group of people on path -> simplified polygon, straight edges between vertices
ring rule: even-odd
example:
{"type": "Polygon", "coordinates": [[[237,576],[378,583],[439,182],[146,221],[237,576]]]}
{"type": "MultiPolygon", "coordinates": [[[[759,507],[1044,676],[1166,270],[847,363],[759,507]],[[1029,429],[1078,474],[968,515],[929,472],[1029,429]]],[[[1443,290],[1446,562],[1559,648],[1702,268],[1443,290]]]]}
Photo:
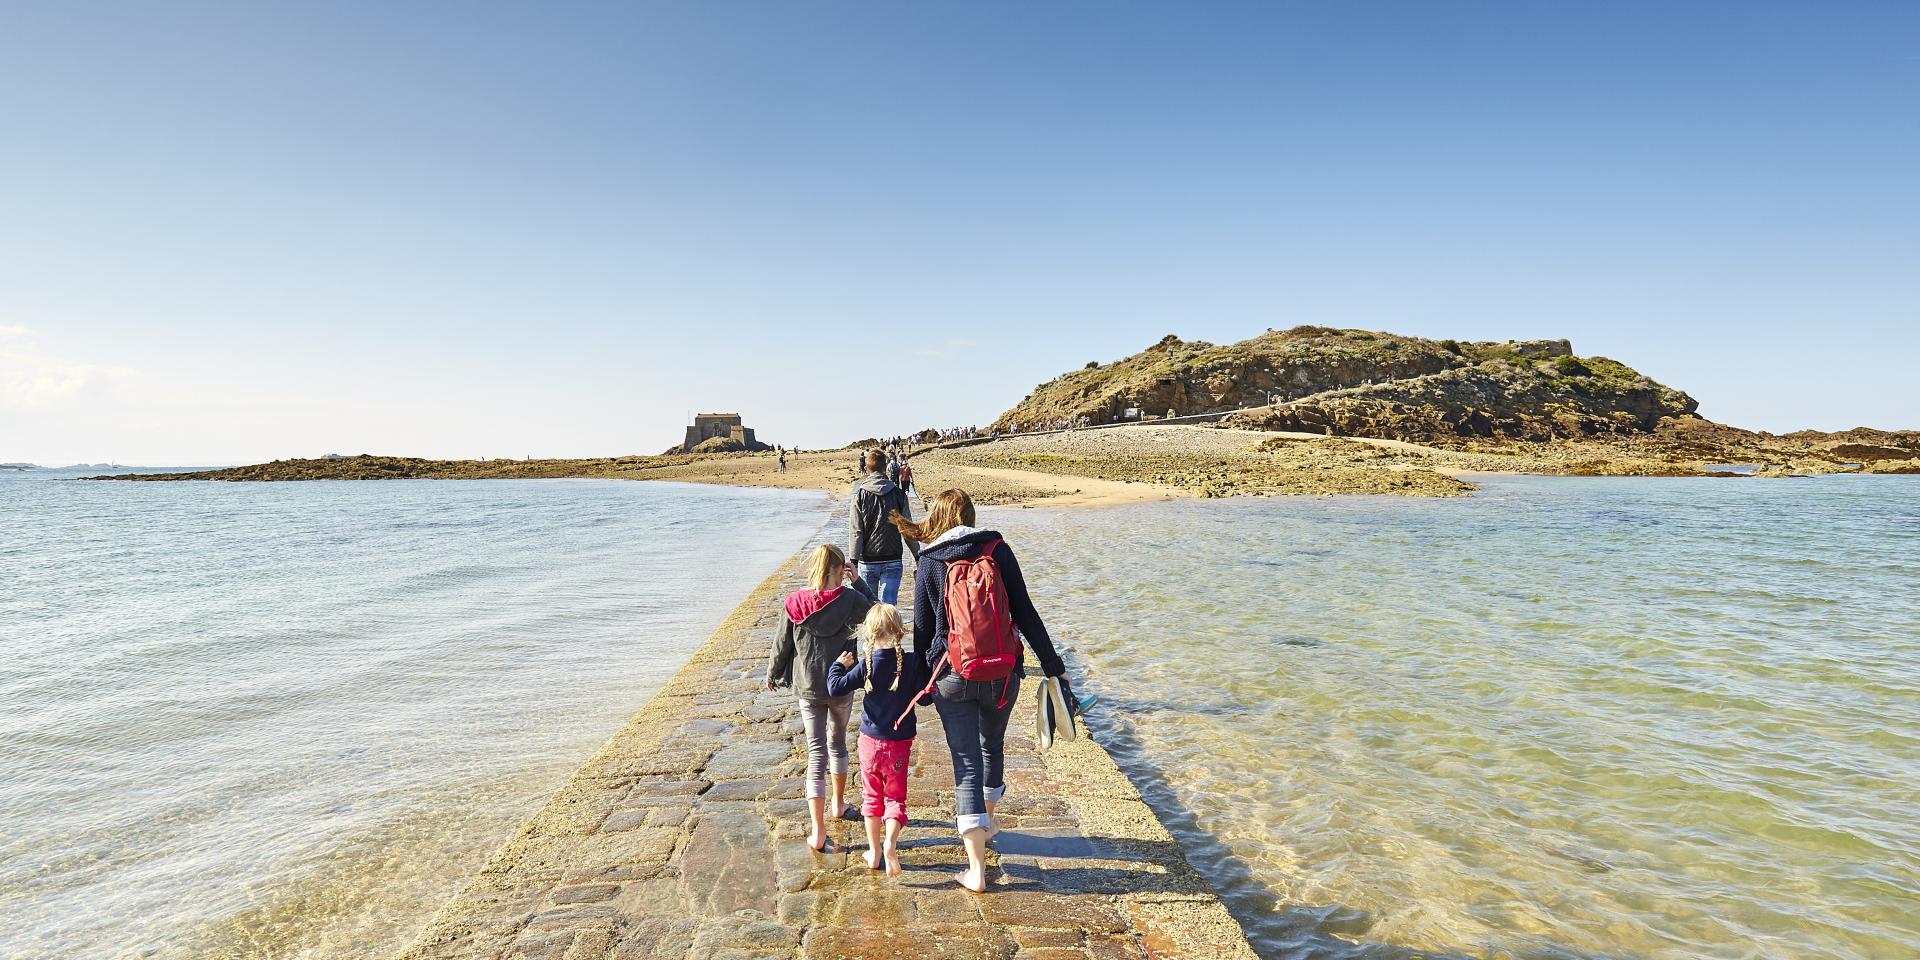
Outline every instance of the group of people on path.
{"type": "Polygon", "coordinates": [[[854,468],[856,478],[877,473],[906,490],[912,490],[912,469],[909,461],[911,450],[907,444],[890,445],[856,452],[854,468]],[[877,456],[881,465],[875,468],[870,460],[877,456]]]}
{"type": "Polygon", "coordinates": [[[969,867],[955,879],[970,891],[985,892],[985,847],[994,833],[993,812],[1005,793],[1004,739],[1031,650],[1045,676],[1057,678],[1072,703],[1064,665],[1029,597],[1014,550],[995,531],[978,529],[974,505],[963,489],[946,489],[927,501],[926,517],[915,521],[903,486],[885,476],[886,454],[872,449],[862,460],[866,473],[853,487],[849,507],[849,549],[822,544],[808,557],[808,586],[785,597],[766,677],[766,689],[791,688],[797,697],[807,745],[806,793],[811,820],[808,842],[816,851],[828,848],[827,817],[856,818],[846,805],[847,731],[855,695],[863,698],[858,746],[863,784],[858,816],[866,825],[868,867],[899,874],[898,838],[907,821],[906,796],[917,706],[931,702],[945,729],[955,783],[955,826],[966,852],[969,867]],[[896,605],[906,552],[916,557],[912,623],[904,625],[896,605]]]}

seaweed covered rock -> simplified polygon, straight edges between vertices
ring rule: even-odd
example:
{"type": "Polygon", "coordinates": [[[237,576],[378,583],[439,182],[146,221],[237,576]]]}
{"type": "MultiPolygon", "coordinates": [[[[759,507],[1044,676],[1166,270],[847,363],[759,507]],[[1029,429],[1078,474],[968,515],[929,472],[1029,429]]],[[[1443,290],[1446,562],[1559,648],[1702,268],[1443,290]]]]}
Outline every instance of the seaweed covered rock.
{"type": "Polygon", "coordinates": [[[1330,392],[1228,416],[1223,426],[1399,439],[1433,443],[1466,437],[1543,440],[1651,433],[1665,420],[1693,415],[1698,403],[1685,393],[1663,386],[1614,361],[1596,357],[1567,364],[1522,358],[1493,360],[1432,375],[1330,392]]]}

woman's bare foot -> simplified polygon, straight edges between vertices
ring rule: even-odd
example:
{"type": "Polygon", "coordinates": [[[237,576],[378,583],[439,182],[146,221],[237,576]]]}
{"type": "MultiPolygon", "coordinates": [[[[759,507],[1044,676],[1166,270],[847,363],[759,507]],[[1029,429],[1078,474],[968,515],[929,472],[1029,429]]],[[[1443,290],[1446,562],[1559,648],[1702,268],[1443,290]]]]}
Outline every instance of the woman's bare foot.
{"type": "Polygon", "coordinates": [[[817,852],[825,853],[830,840],[822,833],[808,835],[807,842],[810,848],[817,852]]]}
{"type": "Polygon", "coordinates": [[[889,842],[884,849],[884,862],[886,875],[890,877],[896,877],[901,874],[902,868],[897,853],[896,844],[889,842]]]}
{"type": "Polygon", "coordinates": [[[956,880],[965,888],[976,893],[984,893],[986,888],[984,871],[970,867],[965,871],[956,875],[956,880]]]}

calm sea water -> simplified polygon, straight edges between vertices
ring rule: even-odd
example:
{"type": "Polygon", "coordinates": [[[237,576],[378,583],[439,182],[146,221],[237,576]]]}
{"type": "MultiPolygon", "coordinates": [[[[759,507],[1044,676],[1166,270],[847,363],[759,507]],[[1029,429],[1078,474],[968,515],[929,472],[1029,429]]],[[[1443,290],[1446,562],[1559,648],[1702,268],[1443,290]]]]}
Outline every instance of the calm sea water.
{"type": "Polygon", "coordinates": [[[1264,957],[1801,958],[1883,960],[1920,957],[1920,481],[1899,476],[1760,481],[1493,478],[1470,500],[1343,498],[1182,502],[1106,511],[994,511],[990,519],[1018,546],[1038,603],[1092,693],[1096,728],[1209,873],[1222,878],[1264,957]]]}
{"type": "MultiPolygon", "coordinates": [[[[1020,548],[1037,598],[1098,705],[1095,729],[1226,893],[1265,957],[1812,958],[1879,960],[1920,954],[1920,485],[1909,477],[1797,481],[1490,478],[1476,498],[1437,501],[1359,498],[1180,502],[1110,510],[989,512],[1020,548]]],[[[606,481],[119,485],[0,478],[0,957],[377,957],[406,937],[680,663],[748,589],[822,527],[825,499],[813,494],[606,481]]]]}
{"type": "Polygon", "coordinates": [[[0,475],[0,958],[376,957],[395,949],[698,646],[739,599],[822,527],[827,503],[821,494],[617,481],[418,481],[272,484],[59,482],[44,474],[0,475]]]}

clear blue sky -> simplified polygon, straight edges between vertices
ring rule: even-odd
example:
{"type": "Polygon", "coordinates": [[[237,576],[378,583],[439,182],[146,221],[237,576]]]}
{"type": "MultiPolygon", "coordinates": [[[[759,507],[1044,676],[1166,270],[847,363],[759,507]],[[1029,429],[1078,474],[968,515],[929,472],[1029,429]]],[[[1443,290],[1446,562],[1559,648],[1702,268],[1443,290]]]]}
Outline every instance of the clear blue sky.
{"type": "Polygon", "coordinates": [[[1697,395],[1707,416],[1756,429],[1920,425],[1920,3],[724,3],[48,3],[0,5],[0,460],[213,463],[366,451],[436,456],[650,454],[676,441],[688,410],[739,409],[768,440],[819,446],[932,424],[985,422],[1057,372],[1135,352],[1167,333],[1219,342],[1305,322],[1466,339],[1563,336],[1697,395]]]}

